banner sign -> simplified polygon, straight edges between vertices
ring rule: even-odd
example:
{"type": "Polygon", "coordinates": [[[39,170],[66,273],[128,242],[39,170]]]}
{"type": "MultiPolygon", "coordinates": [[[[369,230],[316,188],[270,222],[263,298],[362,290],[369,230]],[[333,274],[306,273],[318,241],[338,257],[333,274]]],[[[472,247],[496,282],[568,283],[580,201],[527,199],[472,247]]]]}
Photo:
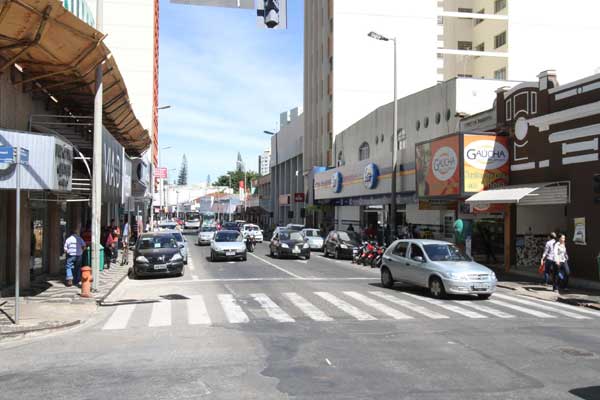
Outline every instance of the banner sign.
{"type": "Polygon", "coordinates": [[[102,136],[102,202],[121,204],[122,198],[122,191],[121,187],[122,183],[123,159],[124,150],[122,145],[110,134],[108,130],[103,129],[102,136]]]}
{"type": "Polygon", "coordinates": [[[168,179],[168,169],[165,167],[159,167],[154,170],[154,176],[155,178],[164,179],[168,179]]]}
{"type": "Polygon", "coordinates": [[[488,135],[464,135],[464,187],[463,189],[465,193],[473,193],[505,186],[509,183],[509,162],[508,139],[507,137],[488,135]]]}
{"type": "Polygon", "coordinates": [[[416,170],[417,192],[420,197],[458,195],[460,183],[459,152],[459,136],[452,136],[433,141],[419,144],[416,147],[416,170]]]}
{"type": "Polygon", "coordinates": [[[300,192],[294,194],[294,202],[299,203],[304,203],[305,199],[305,194],[300,192]]]}
{"type": "Polygon", "coordinates": [[[574,218],[574,233],[573,242],[578,245],[586,245],[586,227],[585,218],[574,218]]]}

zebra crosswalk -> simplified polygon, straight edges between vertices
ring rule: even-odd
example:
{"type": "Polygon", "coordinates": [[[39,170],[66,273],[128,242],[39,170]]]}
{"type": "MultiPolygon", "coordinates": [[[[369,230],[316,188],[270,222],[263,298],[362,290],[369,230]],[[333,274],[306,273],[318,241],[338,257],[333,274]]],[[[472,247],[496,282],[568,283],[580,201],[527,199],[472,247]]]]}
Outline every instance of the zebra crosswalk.
{"type": "Polygon", "coordinates": [[[163,300],[141,304],[126,304],[116,306],[102,327],[103,330],[121,330],[129,328],[155,328],[186,325],[203,326],[265,322],[288,324],[305,321],[328,322],[352,320],[359,321],[369,321],[386,320],[407,321],[422,319],[438,320],[461,319],[486,320],[492,318],[504,319],[535,318],[545,319],[562,318],[581,320],[600,319],[600,312],[534,299],[497,293],[488,301],[450,300],[439,300],[406,292],[374,290],[362,293],[355,291],[328,292],[322,291],[302,293],[290,292],[268,294],[264,293],[238,294],[191,295],[175,300],[163,300]],[[181,314],[186,314],[186,319],[181,318],[181,314]]]}

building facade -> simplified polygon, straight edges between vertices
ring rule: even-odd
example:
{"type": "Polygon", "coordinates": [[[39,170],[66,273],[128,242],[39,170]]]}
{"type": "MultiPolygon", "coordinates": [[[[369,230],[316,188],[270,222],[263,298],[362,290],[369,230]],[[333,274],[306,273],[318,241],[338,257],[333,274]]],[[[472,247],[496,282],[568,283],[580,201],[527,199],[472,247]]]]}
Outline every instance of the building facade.
{"type": "Polygon", "coordinates": [[[260,176],[264,176],[269,174],[270,172],[271,154],[271,150],[269,149],[265,149],[262,154],[258,156],[258,172],[260,176]]]}

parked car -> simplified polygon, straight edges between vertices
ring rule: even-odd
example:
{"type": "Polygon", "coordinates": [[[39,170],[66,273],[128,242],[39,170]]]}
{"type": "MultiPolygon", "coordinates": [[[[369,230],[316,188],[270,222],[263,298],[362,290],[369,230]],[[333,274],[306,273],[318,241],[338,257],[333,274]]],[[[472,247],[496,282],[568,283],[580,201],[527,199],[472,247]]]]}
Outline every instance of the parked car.
{"type": "Polygon", "coordinates": [[[303,257],[307,260],[310,259],[310,249],[308,243],[306,243],[300,232],[286,229],[280,229],[272,238],[269,246],[270,256],[280,258],[286,256],[303,257]]]}
{"type": "Polygon", "coordinates": [[[432,296],[436,298],[443,298],[448,294],[474,294],[483,299],[489,298],[496,290],[497,279],[494,272],[488,268],[475,262],[454,244],[442,241],[420,239],[396,240],[385,252],[381,268],[381,282],[383,286],[389,288],[393,286],[394,282],[399,281],[428,288],[432,296]]]}
{"type": "Polygon", "coordinates": [[[182,276],[184,272],[184,260],[181,253],[181,249],[173,235],[168,232],[151,232],[141,234],[137,241],[134,251],[134,264],[132,270],[132,278],[161,274],[172,274],[182,276]]]}
{"type": "Polygon", "coordinates": [[[203,226],[198,230],[197,241],[197,245],[205,245],[203,244],[209,245],[212,240],[213,240],[215,233],[217,230],[215,226],[203,226]]]}
{"type": "Polygon", "coordinates": [[[210,257],[213,262],[219,259],[239,259],[243,261],[247,261],[247,255],[246,244],[241,233],[236,230],[222,230],[215,233],[214,238],[211,242],[211,253],[210,257]]]}
{"type": "Polygon", "coordinates": [[[166,231],[171,233],[174,237],[178,244],[181,250],[181,253],[183,258],[183,262],[187,265],[188,261],[188,245],[187,240],[182,233],[178,230],[174,230],[172,231],[166,231]]]}
{"type": "Polygon", "coordinates": [[[331,231],[328,235],[324,242],[324,254],[326,257],[331,255],[338,259],[345,258],[352,259],[353,255],[353,250],[361,246],[360,238],[355,232],[349,231],[331,231]]]}
{"type": "Polygon", "coordinates": [[[301,232],[301,234],[305,240],[309,245],[310,250],[315,250],[322,251],[324,244],[324,239],[320,235],[319,229],[304,228],[301,232]]]}
{"type": "Polygon", "coordinates": [[[289,230],[300,231],[302,231],[305,227],[304,225],[298,224],[287,224],[285,228],[289,230]]]}
{"type": "Polygon", "coordinates": [[[254,224],[244,224],[241,229],[241,232],[245,239],[248,235],[254,235],[255,240],[258,244],[258,242],[263,242],[263,233],[259,226],[254,224]]]}

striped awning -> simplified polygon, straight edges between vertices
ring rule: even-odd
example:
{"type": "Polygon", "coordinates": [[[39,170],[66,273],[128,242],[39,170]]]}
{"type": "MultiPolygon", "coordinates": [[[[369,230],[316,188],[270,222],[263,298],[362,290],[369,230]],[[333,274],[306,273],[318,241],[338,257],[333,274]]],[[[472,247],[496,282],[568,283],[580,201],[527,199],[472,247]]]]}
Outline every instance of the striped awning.
{"type": "Polygon", "coordinates": [[[65,9],[59,0],[5,0],[0,2],[0,73],[4,72],[16,64],[23,73],[23,79],[14,83],[18,87],[24,90],[49,96],[63,112],[81,115],[93,115],[95,85],[95,68],[102,63],[104,72],[103,85],[103,124],[123,146],[130,155],[140,155],[149,147],[151,140],[148,131],[144,129],[134,113],[128,95],[126,85],[108,48],[103,42],[105,36],[65,9]]]}
{"type": "Polygon", "coordinates": [[[522,185],[506,186],[501,188],[482,191],[466,199],[466,203],[477,204],[507,204],[530,205],[555,205],[568,204],[570,201],[570,186],[569,182],[552,182],[550,183],[540,183],[528,185],[522,185]]]}

